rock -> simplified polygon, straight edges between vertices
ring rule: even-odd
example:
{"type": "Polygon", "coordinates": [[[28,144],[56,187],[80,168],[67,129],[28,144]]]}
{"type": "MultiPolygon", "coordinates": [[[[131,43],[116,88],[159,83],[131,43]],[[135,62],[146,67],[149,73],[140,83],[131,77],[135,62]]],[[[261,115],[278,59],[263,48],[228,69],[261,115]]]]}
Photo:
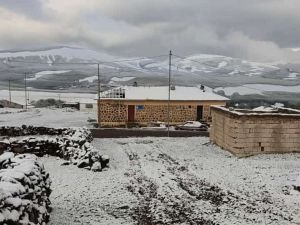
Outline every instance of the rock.
{"type": "Polygon", "coordinates": [[[300,175],[299,175],[295,182],[293,186],[295,190],[300,192],[300,175]]]}
{"type": "Polygon", "coordinates": [[[127,205],[123,205],[119,207],[117,208],[119,209],[127,209],[131,208],[127,205]]]}
{"type": "Polygon", "coordinates": [[[110,159],[108,155],[102,155],[101,160],[101,167],[103,168],[107,167],[108,163],[109,163],[110,159]]]}
{"type": "Polygon", "coordinates": [[[92,165],[91,170],[94,172],[100,172],[102,170],[101,163],[100,162],[96,162],[92,165]]]}
{"type": "Polygon", "coordinates": [[[71,165],[70,164],[72,163],[70,161],[66,161],[62,163],[61,166],[71,165]]]}
{"type": "Polygon", "coordinates": [[[78,168],[83,168],[89,166],[89,160],[87,159],[86,159],[79,161],[79,163],[77,165],[78,168]]]}
{"type": "Polygon", "coordinates": [[[96,151],[91,151],[89,154],[89,158],[91,165],[95,162],[101,162],[102,156],[100,152],[96,151]]]}

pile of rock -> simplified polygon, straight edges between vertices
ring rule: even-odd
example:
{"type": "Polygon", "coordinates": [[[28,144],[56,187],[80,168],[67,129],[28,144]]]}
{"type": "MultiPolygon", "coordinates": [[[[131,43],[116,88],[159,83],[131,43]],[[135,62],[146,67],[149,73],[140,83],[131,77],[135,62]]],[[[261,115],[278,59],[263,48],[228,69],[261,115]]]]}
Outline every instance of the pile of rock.
{"type": "Polygon", "coordinates": [[[54,128],[42,127],[38,127],[22,125],[21,127],[10,127],[6,126],[0,127],[0,136],[4,136],[13,137],[18,136],[37,135],[62,135],[63,133],[64,132],[68,130],[67,128],[54,128]]]}
{"type": "MultiPolygon", "coordinates": [[[[30,153],[39,156],[48,155],[57,156],[69,161],[64,164],[72,164],[76,165],[81,168],[93,169],[93,171],[100,171],[109,164],[109,157],[101,154],[98,150],[94,149],[94,147],[89,143],[93,140],[91,133],[88,129],[84,128],[74,128],[58,129],[58,132],[51,128],[51,133],[53,133],[57,136],[52,136],[48,134],[47,136],[31,136],[7,138],[0,140],[0,153],[8,151],[20,154],[26,153],[30,153]],[[61,133],[60,135],[56,135],[57,133],[61,133]]],[[[31,128],[30,131],[37,129],[31,128]]],[[[13,131],[18,130],[14,128],[13,131]]]]}
{"type": "Polygon", "coordinates": [[[22,154],[16,155],[11,152],[4,152],[0,157],[0,224],[23,225],[44,224],[48,222],[49,218],[50,205],[49,196],[51,192],[50,186],[51,182],[48,174],[36,156],[31,154],[22,154]]]}

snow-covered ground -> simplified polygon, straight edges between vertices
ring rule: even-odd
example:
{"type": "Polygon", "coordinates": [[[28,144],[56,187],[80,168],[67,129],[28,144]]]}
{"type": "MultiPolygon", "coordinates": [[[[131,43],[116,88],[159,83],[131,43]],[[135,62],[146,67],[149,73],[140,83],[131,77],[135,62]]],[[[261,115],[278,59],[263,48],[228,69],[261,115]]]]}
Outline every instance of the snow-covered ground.
{"type": "Polygon", "coordinates": [[[98,76],[89,76],[91,77],[87,77],[79,80],[79,82],[87,82],[92,83],[98,79],[98,76]]]}
{"type": "Polygon", "coordinates": [[[24,124],[27,125],[41,126],[54,127],[78,127],[89,126],[87,121],[89,117],[95,119],[95,116],[93,112],[84,112],[71,109],[67,108],[60,109],[52,108],[54,109],[48,108],[32,108],[27,111],[20,109],[16,109],[2,108],[0,111],[0,126],[20,126],[24,124]]]}
{"type": "Polygon", "coordinates": [[[127,82],[136,78],[137,77],[112,77],[109,82],[108,84],[111,85],[116,85],[120,84],[124,82],[127,82]]]}
{"type": "Polygon", "coordinates": [[[26,80],[29,81],[37,80],[37,79],[47,75],[57,74],[61,74],[70,72],[70,70],[62,70],[60,71],[43,71],[36,73],[35,73],[34,77],[27,78],[26,80]]]}
{"type": "MultiPolygon", "coordinates": [[[[247,225],[261,224],[282,225],[300,225],[300,193],[293,189],[300,171],[300,154],[261,155],[243,159],[239,159],[213,145],[209,144],[209,139],[204,137],[184,138],[152,138],[107,139],[95,139],[91,144],[103,153],[111,157],[110,168],[98,173],[78,168],[72,165],[66,166],[61,166],[64,160],[51,157],[43,157],[42,160],[53,181],[51,198],[53,209],[49,225],[98,224],[206,224],[213,225],[217,224],[228,225],[240,224],[247,225]]],[[[62,109],[31,109],[27,112],[12,110],[8,114],[6,109],[0,109],[0,125],[17,126],[24,124],[40,126],[61,127],[70,126],[86,126],[89,113],[62,109]]]]}
{"type": "Polygon", "coordinates": [[[300,93],[300,86],[284,86],[278,85],[260,84],[246,84],[242,86],[232,87],[219,87],[214,89],[215,92],[222,90],[224,91],[226,96],[230,96],[234,93],[238,93],[241,95],[259,94],[263,96],[264,92],[283,92],[296,93],[300,93]]]}
{"type": "Polygon", "coordinates": [[[50,157],[42,159],[53,180],[51,200],[54,209],[51,215],[50,225],[59,224],[63,225],[80,224],[206,224],[212,225],[216,224],[229,225],[239,224],[248,225],[252,224],[293,225],[300,224],[300,193],[294,190],[292,185],[297,178],[300,168],[299,162],[300,154],[268,155],[261,155],[243,159],[239,159],[213,145],[208,144],[209,138],[195,138],[143,138],[113,139],[95,139],[92,144],[103,153],[109,155],[111,159],[110,168],[100,173],[95,173],[72,166],[60,166],[63,160],[50,157]]]}
{"type": "MultiPolygon", "coordinates": [[[[59,99],[63,101],[70,102],[76,102],[85,103],[95,99],[96,98],[96,94],[81,93],[68,93],[50,92],[46,92],[34,91],[29,89],[27,92],[28,96],[29,102],[33,101],[37,101],[37,100],[50,98],[59,99]]],[[[21,104],[25,104],[25,102],[24,91],[11,91],[11,98],[13,102],[16,102],[21,104]]],[[[7,90],[0,90],[0,99],[4,99],[8,100],[9,98],[9,91],[7,90]]]]}

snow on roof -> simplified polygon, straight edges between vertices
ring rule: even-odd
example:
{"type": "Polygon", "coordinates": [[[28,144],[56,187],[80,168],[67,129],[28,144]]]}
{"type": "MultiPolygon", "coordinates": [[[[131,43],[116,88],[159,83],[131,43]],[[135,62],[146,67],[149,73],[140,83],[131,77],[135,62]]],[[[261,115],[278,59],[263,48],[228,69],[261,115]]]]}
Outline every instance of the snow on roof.
{"type": "Polygon", "coordinates": [[[277,109],[273,107],[272,107],[261,106],[257,107],[253,109],[252,110],[252,111],[259,112],[272,112],[277,111],[277,109]]]}
{"type": "MultiPolygon", "coordinates": [[[[116,88],[101,93],[101,98],[115,99],[113,98],[128,100],[168,100],[168,86],[137,86],[139,87],[131,86],[124,86],[116,88]]],[[[170,99],[173,100],[213,100],[224,101],[229,100],[228,98],[218,95],[208,90],[204,92],[200,88],[194,87],[190,87],[176,86],[175,89],[170,91],[170,99]]]]}
{"type": "MultiPolygon", "coordinates": [[[[222,106],[213,106],[211,107],[224,111],[232,113],[230,114],[240,115],[238,116],[246,115],[257,116],[261,115],[268,116],[278,116],[276,115],[285,116],[295,116],[300,117],[300,110],[282,107],[278,107],[278,108],[272,111],[266,110],[256,110],[240,109],[231,107],[227,108],[222,106]]],[[[260,108],[255,108],[258,109],[260,108]]]]}

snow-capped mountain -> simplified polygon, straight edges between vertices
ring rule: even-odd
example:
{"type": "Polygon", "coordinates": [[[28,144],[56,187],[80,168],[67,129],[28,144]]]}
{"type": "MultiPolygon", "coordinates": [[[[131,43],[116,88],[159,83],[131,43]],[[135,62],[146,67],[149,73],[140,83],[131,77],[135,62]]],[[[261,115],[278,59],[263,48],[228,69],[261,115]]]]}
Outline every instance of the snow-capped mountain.
{"type": "MultiPolygon", "coordinates": [[[[77,47],[60,46],[51,48],[18,50],[4,50],[0,51],[0,89],[7,88],[7,80],[13,80],[12,84],[17,87],[22,87],[24,80],[24,73],[28,71],[27,78],[27,82],[30,87],[42,89],[66,89],[95,90],[97,81],[97,63],[99,63],[101,80],[102,86],[109,85],[129,84],[135,81],[143,85],[159,85],[166,84],[168,77],[168,55],[157,57],[124,57],[116,56],[103,52],[77,47]]],[[[172,58],[172,83],[179,85],[195,85],[202,84],[217,88],[215,87],[237,86],[245,84],[255,83],[290,85],[300,84],[300,68],[299,64],[260,63],[240,59],[217,55],[200,54],[184,57],[175,55],[172,58]]]]}

